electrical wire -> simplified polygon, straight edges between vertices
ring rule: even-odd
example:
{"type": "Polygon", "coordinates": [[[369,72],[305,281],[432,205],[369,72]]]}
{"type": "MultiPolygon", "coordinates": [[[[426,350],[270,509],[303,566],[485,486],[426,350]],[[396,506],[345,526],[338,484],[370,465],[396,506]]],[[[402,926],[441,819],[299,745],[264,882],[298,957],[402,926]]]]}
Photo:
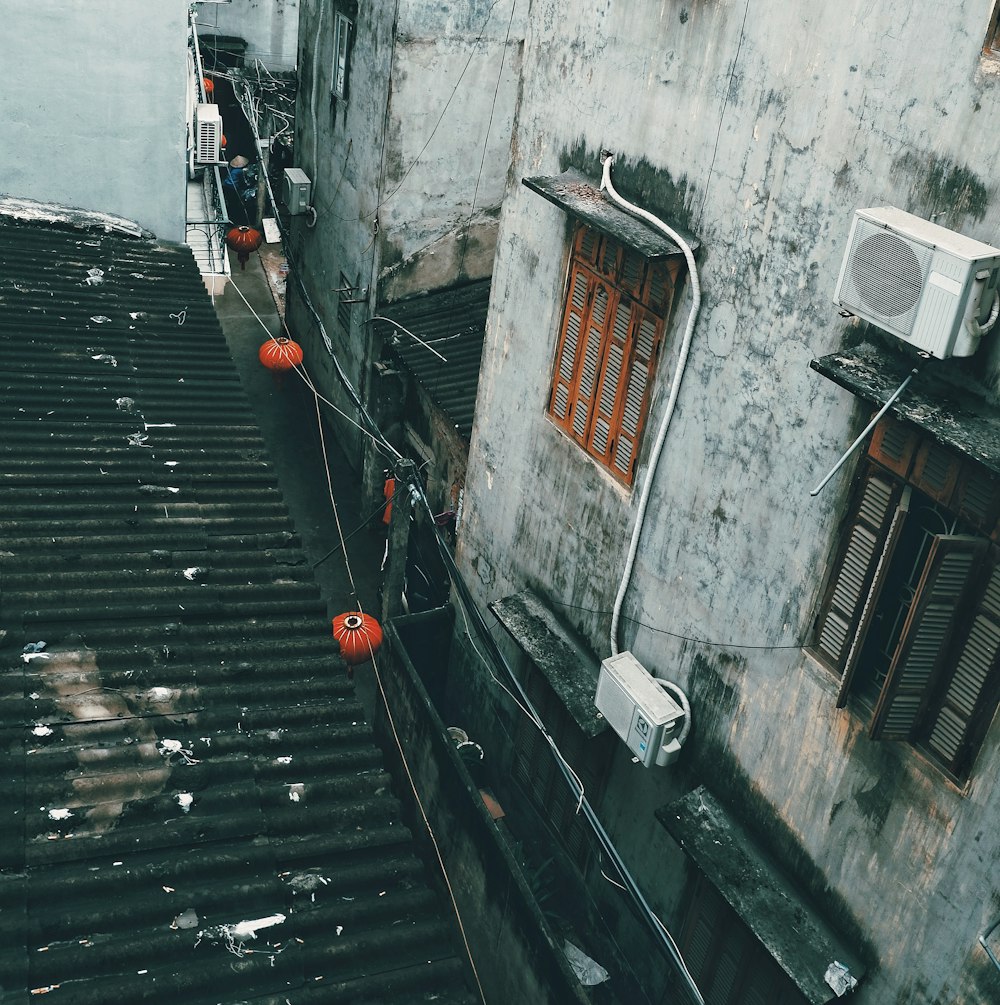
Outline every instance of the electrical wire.
{"type": "MultiPolygon", "coordinates": [[[[661,920],[655,915],[635,881],[628,870],[610,837],[607,833],[586,797],[583,787],[578,777],[559,750],[555,742],[545,729],[543,723],[524,689],[514,674],[495,641],[490,634],[480,613],[477,608],[450,552],[440,533],[435,529],[435,539],[444,562],[449,571],[449,575],[456,588],[456,592],[460,599],[464,617],[468,626],[467,612],[472,614],[480,638],[487,642],[487,648],[490,652],[494,666],[502,667],[518,692],[520,699],[517,703],[528,716],[542,731],[555,758],[556,763],[567,784],[577,800],[577,812],[582,813],[593,831],[601,847],[615,865],[627,887],[629,895],[638,906],[643,917],[656,938],[664,947],[680,973],[684,976],[690,998],[697,1005],[705,1005],[704,1001],[685,964],[673,939],[661,920]]],[[[293,271],[305,304],[311,313],[318,328],[326,343],[332,357],[338,377],[349,392],[349,396],[361,415],[371,426],[373,431],[366,431],[374,443],[384,445],[390,448],[398,459],[402,459],[402,455],[391,446],[363,405],[357,393],[344,374],[335,355],[332,351],[332,344],[326,334],[320,316],[313,306],[296,268],[295,269],[286,245],[286,256],[293,267],[293,271]]],[[[417,479],[411,487],[415,492],[430,516],[433,524],[433,512],[422,486],[417,479]]],[[[248,117],[248,121],[254,134],[259,150],[260,140],[256,123],[248,117]]],[[[264,172],[264,178],[272,204],[277,205],[266,172],[264,172]]],[[[443,870],[443,862],[428,823],[428,831],[431,836],[443,870]]],[[[447,878],[448,873],[444,872],[446,883],[449,887],[454,905],[454,896],[447,878]]],[[[489,14],[484,24],[477,43],[481,38],[489,19],[489,14]]],[[[328,471],[328,483],[331,489],[331,501],[335,504],[332,494],[332,484],[329,480],[329,468],[328,471]]],[[[490,14],[499,1],[495,0],[490,9],[490,14]]],[[[380,689],[383,685],[375,669],[380,689]]],[[[391,198],[399,188],[398,186],[387,198],[391,198]]],[[[430,141],[430,137],[421,151],[421,155],[430,141]]],[[[327,458],[324,451],[324,464],[328,464],[327,458]]],[[[345,563],[347,559],[346,547],[344,548],[345,563]]],[[[419,796],[415,793],[415,797],[420,806],[419,796]]],[[[340,414],[340,410],[335,408],[331,403],[327,402],[340,414]]],[[[391,714],[386,706],[391,724],[391,714]]],[[[471,643],[472,637],[471,631],[468,637],[471,643]]],[[[513,693],[504,687],[512,697],[513,693]]],[[[400,186],[405,178],[406,174],[400,182],[400,186]]],[[[406,173],[413,168],[413,163],[406,173]]],[[[250,305],[243,296],[244,302],[250,305]]],[[[385,696],[383,689],[383,701],[385,696]]],[[[463,928],[463,939],[465,934],[463,928]]],[[[461,918],[459,922],[461,928],[461,918]]]]}
{"type": "MultiPolygon", "coordinates": [[[[728,642],[715,642],[692,636],[685,635],[651,625],[638,619],[623,615],[622,620],[655,633],[669,636],[677,639],[707,646],[732,649],[767,650],[788,650],[810,648],[813,643],[806,641],[784,644],[748,644],[728,642]]],[[[611,615],[613,611],[596,609],[551,600],[554,605],[570,610],[574,610],[601,616],[611,615]]]]}
{"type": "MultiPolygon", "coordinates": [[[[678,971],[684,979],[690,999],[697,1005],[705,1005],[705,1001],[692,978],[676,944],[666,927],[649,905],[589,802],[574,780],[572,773],[566,770],[564,759],[557,757],[556,762],[572,792],[579,799],[579,808],[589,823],[602,849],[615,866],[630,896],[636,904],[653,935],[663,945],[678,971]]],[[[466,605],[479,634],[496,666],[502,667],[518,692],[524,706],[530,710],[533,718],[541,721],[529,697],[490,633],[445,543],[438,534],[437,539],[441,556],[453,579],[461,603],[466,605]]],[[[551,748],[556,749],[554,742],[548,737],[551,748]]],[[[426,497],[422,497],[426,505],[426,497]]]]}
{"type": "Polygon", "coordinates": [[[483,145],[483,152],[474,189],[459,268],[460,274],[464,266],[466,253],[480,185],[488,149],[488,145],[492,127],[499,91],[501,85],[507,48],[510,38],[512,24],[517,3],[513,0],[505,38],[501,52],[501,58],[493,97],[483,145]]]}
{"type": "MultiPolygon", "coordinates": [[[[396,744],[402,764],[417,806],[434,850],[459,928],[466,952],[479,992],[481,1001],[486,1005],[486,998],[451,881],[435,834],[422,801],[397,730],[383,682],[377,659],[370,639],[366,634],[365,639],[388,722],[396,744]]],[[[317,421],[322,449],[323,462],[330,501],[334,516],[345,566],[358,611],[363,613],[362,605],[357,590],[347,550],[333,487],[331,470],[327,454],[323,422],[318,395],[315,400],[317,421]]]]}

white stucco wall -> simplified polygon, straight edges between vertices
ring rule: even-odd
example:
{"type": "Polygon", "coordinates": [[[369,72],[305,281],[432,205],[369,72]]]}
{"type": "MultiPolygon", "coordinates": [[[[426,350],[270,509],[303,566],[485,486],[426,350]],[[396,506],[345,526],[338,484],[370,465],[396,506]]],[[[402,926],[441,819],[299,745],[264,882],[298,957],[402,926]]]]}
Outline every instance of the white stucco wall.
{"type": "MultiPolygon", "coordinates": [[[[880,964],[856,999],[869,1005],[978,1002],[993,976],[976,937],[1000,910],[1000,888],[990,866],[1000,854],[992,797],[1000,760],[1000,736],[995,722],[968,786],[960,791],[904,744],[872,744],[858,715],[836,707],[836,681],[796,647],[807,638],[850,483],[849,470],[814,501],[808,493],[859,430],[861,411],[852,397],[809,370],[809,359],[838,349],[855,334],[830,302],[854,208],[893,204],[989,243],[1000,244],[1000,206],[993,177],[1000,79],[980,54],[991,6],[984,2],[821,5],[781,0],[639,0],[586,6],[562,0],[532,0],[510,188],[504,204],[460,543],[460,560],[484,603],[529,585],[607,656],[609,620],[639,497],[612,480],[544,416],[563,304],[568,242],[567,216],[520,185],[521,178],[577,166],[599,177],[600,150],[616,152],[615,181],[622,193],[698,235],[703,304],[680,397],[654,483],[620,641],[653,670],[689,689],[700,739],[718,758],[715,782],[742,789],[788,831],[874,945],[880,964]],[[675,635],[733,645],[700,646],[675,635]]],[[[655,906],[671,908],[670,843],[651,814],[678,791],[679,776],[634,768],[620,750],[601,811],[655,906]]],[[[691,295],[684,292],[660,366],[636,485],[646,478],[649,450],[667,395],[691,295]]],[[[997,385],[1000,343],[994,339],[968,367],[978,379],[997,385]]]]}
{"type": "Polygon", "coordinates": [[[184,0],[162,0],[156,4],[138,6],[131,0],[107,0],[99,5],[81,0],[40,0],[29,4],[3,4],[5,34],[4,83],[0,91],[0,118],[6,128],[0,150],[0,193],[120,215],[132,219],[165,240],[184,240],[186,166],[187,4],[184,0]]]}

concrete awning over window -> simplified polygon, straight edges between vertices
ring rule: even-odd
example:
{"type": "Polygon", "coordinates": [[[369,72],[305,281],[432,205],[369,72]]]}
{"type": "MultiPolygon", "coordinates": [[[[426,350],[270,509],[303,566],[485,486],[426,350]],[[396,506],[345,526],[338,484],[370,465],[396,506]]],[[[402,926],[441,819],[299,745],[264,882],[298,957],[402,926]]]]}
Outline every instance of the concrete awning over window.
{"type": "MultiPolygon", "coordinates": [[[[995,474],[1000,474],[1000,410],[972,391],[947,383],[945,377],[961,365],[959,361],[930,359],[924,364],[921,370],[890,410],[893,414],[918,426],[942,443],[977,461],[995,474]]],[[[884,404],[913,368],[914,361],[879,345],[866,343],[852,349],[811,360],[810,367],[862,399],[878,406],[884,404]]]]}
{"type": "Polygon", "coordinates": [[[610,728],[593,704],[599,668],[598,662],[559,623],[551,611],[532,592],[524,591],[491,603],[490,608],[498,620],[544,676],[586,737],[596,736],[610,728]]]}
{"type": "MultiPolygon", "coordinates": [[[[649,260],[682,255],[681,249],[665,235],[619,207],[600,188],[600,181],[591,179],[579,172],[571,169],[557,175],[522,179],[524,185],[596,230],[608,235],[637,251],[649,260]]],[[[699,246],[699,242],[685,234],[681,234],[693,250],[699,246]]]]}
{"type": "Polygon", "coordinates": [[[825,979],[833,964],[843,965],[852,978],[859,981],[865,970],[819,913],[808,905],[792,883],[774,865],[746,831],[703,786],[657,811],[658,819],[812,1005],[825,1005],[841,996],[825,979]]]}

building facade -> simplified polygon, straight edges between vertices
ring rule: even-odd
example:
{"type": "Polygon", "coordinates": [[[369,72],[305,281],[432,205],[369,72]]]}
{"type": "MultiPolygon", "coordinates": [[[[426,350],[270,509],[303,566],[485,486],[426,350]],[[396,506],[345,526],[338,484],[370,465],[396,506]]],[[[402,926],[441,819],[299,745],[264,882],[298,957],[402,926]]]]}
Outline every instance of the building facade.
{"type": "Polygon", "coordinates": [[[0,101],[0,114],[7,127],[0,157],[0,193],[118,215],[135,221],[164,240],[184,241],[187,180],[187,101],[192,82],[188,59],[188,2],[169,0],[136,17],[134,6],[125,0],[114,0],[96,13],[93,5],[75,0],[48,0],[28,6],[8,5],[4,15],[11,43],[5,62],[7,78],[0,101]]]}
{"type": "MultiPolygon", "coordinates": [[[[309,371],[340,408],[348,404],[333,357],[374,417],[389,427],[397,417],[400,388],[395,376],[378,367],[393,329],[370,323],[394,302],[490,278],[501,199],[504,191],[520,59],[523,13],[515,15],[514,4],[477,2],[455,9],[417,0],[373,6],[305,0],[300,6],[300,67],[294,160],[312,182],[310,211],[292,218],[287,249],[291,264],[308,261],[299,283],[290,282],[289,321],[303,342],[309,371]]],[[[362,467],[372,500],[381,500],[384,462],[356,427],[331,417],[350,456],[362,467]]]]}
{"type": "MultiPolygon", "coordinates": [[[[996,778],[999,768],[997,554],[1000,333],[988,334],[972,357],[921,362],[901,340],[840,311],[832,300],[856,208],[893,206],[988,245],[1000,244],[1000,201],[988,167],[998,147],[990,122],[1000,108],[995,9],[987,0],[950,5],[838,5],[643,0],[594,8],[557,0],[530,3],[512,161],[500,227],[457,560],[479,603],[496,611],[510,659],[533,685],[553,734],[565,717],[590,800],[650,903],[674,933],[707,997],[720,1002],[832,1000],[837,974],[775,973],[767,991],[755,979],[779,954],[758,906],[747,906],[698,847],[693,791],[750,826],[745,843],[781,862],[802,903],[854,950],[857,1002],[956,1005],[995,999],[1000,976],[979,938],[1000,915],[996,778]],[[580,647],[574,687],[593,693],[601,660],[619,647],[687,694],[692,731],[675,765],[643,768],[619,742],[588,734],[515,609],[580,647]],[[915,364],[921,371],[885,421],[818,495],[810,492],[915,364]],[[617,207],[599,188],[608,152],[614,189],[671,226],[674,237],[617,207]],[[625,578],[635,523],[641,521],[631,573],[625,578]],[[682,243],[695,251],[695,277],[682,243]]],[[[516,775],[567,846],[571,819],[536,787],[548,751],[520,738],[519,714],[467,646],[458,645],[449,680],[454,717],[516,775]]],[[[593,855],[569,849],[623,946],[648,940],[593,855]]],[[[650,1002],[671,1001],[671,967],[654,953],[631,965],[650,1002]]]]}

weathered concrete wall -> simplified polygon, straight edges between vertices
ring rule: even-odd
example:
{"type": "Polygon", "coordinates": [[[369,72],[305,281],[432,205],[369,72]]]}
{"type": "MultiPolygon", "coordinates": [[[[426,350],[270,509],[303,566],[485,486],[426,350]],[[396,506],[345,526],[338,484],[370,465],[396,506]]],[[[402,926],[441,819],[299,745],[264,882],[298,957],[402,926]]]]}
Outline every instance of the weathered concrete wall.
{"type": "Polygon", "coordinates": [[[383,283],[386,300],[491,275],[499,209],[504,193],[514,110],[520,72],[523,17],[508,0],[495,5],[482,0],[460,6],[429,4],[424,0],[412,0],[401,5],[387,121],[388,139],[381,216],[383,231],[383,283]]]}
{"type": "Polygon", "coordinates": [[[297,60],[298,18],[298,0],[232,0],[231,3],[202,4],[198,6],[198,22],[201,33],[219,34],[242,38],[247,42],[246,59],[248,67],[258,58],[265,67],[274,70],[287,70],[295,68],[297,60]]]}
{"type": "Polygon", "coordinates": [[[43,0],[29,4],[4,4],[3,15],[7,44],[4,59],[4,83],[0,91],[0,116],[6,128],[0,150],[0,193],[118,215],[134,220],[164,240],[183,241],[185,228],[187,52],[187,2],[171,0],[140,8],[129,0],[109,0],[98,8],[84,0],[43,0]]]}
{"type": "MultiPolygon", "coordinates": [[[[563,301],[569,226],[564,214],[520,185],[521,178],[578,167],[599,178],[601,149],[615,151],[614,181],[621,194],[698,235],[703,304],[679,401],[653,485],[645,529],[625,610],[621,643],[658,674],[678,681],[692,696],[696,740],[686,757],[711,768],[713,781],[787,842],[843,924],[873,945],[879,962],[857,999],[864,1002],[956,1003],[984,1000],[997,991],[997,976],[975,940],[1000,910],[1000,885],[990,871],[1000,849],[991,797],[1000,760],[1000,732],[995,725],[962,792],[905,745],[871,743],[858,716],[835,707],[835,681],[802,653],[851,479],[845,473],[814,501],[807,493],[859,429],[860,412],[852,398],[808,370],[808,361],[857,337],[830,302],[854,208],[893,204],[990,243],[1000,242],[1000,204],[989,169],[999,145],[989,125],[1000,111],[1000,78],[980,54],[990,6],[982,3],[872,5],[854,0],[830,9],[806,2],[708,3],[650,0],[590,7],[561,0],[533,0],[510,186],[504,205],[460,544],[461,563],[484,602],[527,585],[542,594],[606,656],[610,616],[640,493],[621,488],[544,417],[563,301]],[[665,632],[733,645],[695,645],[665,632]]],[[[671,852],[651,813],[689,781],[681,771],[633,768],[621,751],[601,812],[654,903],[670,912],[676,884],[659,876],[671,852]]],[[[691,295],[684,292],[661,361],[637,481],[641,485],[673,372],[691,295]]],[[[997,385],[1000,342],[993,341],[961,371],[997,385]]]]}
{"type": "MultiPolygon", "coordinates": [[[[483,0],[463,6],[460,15],[428,0],[405,0],[398,5],[321,4],[316,0],[302,0],[300,7],[300,66],[295,159],[312,179],[317,221],[311,229],[302,217],[293,221],[291,249],[297,260],[309,263],[303,278],[347,375],[368,401],[369,363],[379,356],[365,323],[388,300],[491,274],[499,204],[503,195],[520,58],[521,20],[511,21],[512,0],[492,6],[483,0]],[[350,42],[346,101],[331,96],[333,9],[339,10],[355,23],[350,42]],[[343,275],[358,288],[349,331],[336,322],[337,293],[343,275]]],[[[347,405],[332,376],[330,357],[297,297],[291,300],[290,317],[305,341],[308,366],[341,408],[347,405]]],[[[363,440],[346,424],[343,433],[351,455],[360,465],[363,440]]],[[[365,481],[374,485],[383,461],[368,457],[365,481]]]]}
{"type": "MultiPolygon", "coordinates": [[[[513,854],[481,800],[477,788],[460,761],[406,648],[413,645],[415,659],[433,663],[442,654],[422,651],[421,621],[434,615],[402,617],[386,627],[392,651],[391,667],[383,660],[382,681],[393,716],[390,724],[381,705],[375,724],[391,762],[395,764],[395,737],[403,737],[406,762],[448,871],[448,877],[487,1001],[528,1002],[539,1005],[582,1005],[590,1000],[574,977],[551,933],[513,854]]],[[[400,790],[399,796],[410,808],[414,832],[423,843],[430,844],[411,791],[400,790]]],[[[401,779],[406,776],[401,769],[393,774],[401,779]]]]}

